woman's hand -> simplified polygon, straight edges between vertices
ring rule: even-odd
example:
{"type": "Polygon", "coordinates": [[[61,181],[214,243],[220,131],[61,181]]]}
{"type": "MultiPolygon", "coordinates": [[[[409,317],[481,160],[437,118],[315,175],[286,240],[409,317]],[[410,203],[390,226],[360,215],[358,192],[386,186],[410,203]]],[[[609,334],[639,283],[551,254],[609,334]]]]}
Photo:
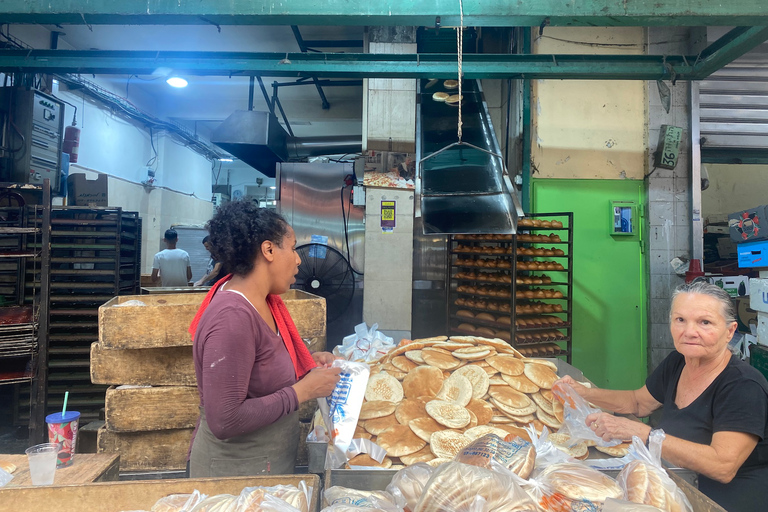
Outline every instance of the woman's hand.
{"type": "Polygon", "coordinates": [[[577,394],[586,399],[585,395],[590,389],[574,379],[570,375],[566,375],[558,380],[553,384],[553,388],[559,384],[567,384],[571,386],[577,394]]]}
{"type": "Polygon", "coordinates": [[[651,427],[643,423],[625,418],[616,416],[606,413],[594,413],[587,416],[586,423],[595,433],[599,437],[606,441],[610,441],[616,439],[623,441],[630,441],[633,436],[637,436],[646,444],[651,427]]]}
{"type": "Polygon", "coordinates": [[[320,367],[326,368],[332,365],[334,360],[339,359],[331,353],[327,352],[316,352],[311,354],[314,361],[320,367]]]}
{"type": "Polygon", "coordinates": [[[341,368],[328,368],[320,367],[312,370],[303,377],[302,379],[292,386],[297,395],[299,403],[302,403],[312,399],[330,396],[333,391],[340,378],[341,368]]]}

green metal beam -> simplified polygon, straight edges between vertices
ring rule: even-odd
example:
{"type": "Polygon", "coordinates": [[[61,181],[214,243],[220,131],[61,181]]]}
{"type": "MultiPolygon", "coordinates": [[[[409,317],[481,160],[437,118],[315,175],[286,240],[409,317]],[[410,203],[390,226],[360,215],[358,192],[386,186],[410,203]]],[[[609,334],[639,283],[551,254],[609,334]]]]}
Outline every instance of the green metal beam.
{"type": "MultiPolygon", "coordinates": [[[[373,2],[351,2],[347,0],[295,0],[280,2],[268,0],[1,0],[0,5],[0,19],[4,23],[71,24],[133,24],[300,25],[350,25],[455,26],[459,24],[458,2],[454,0],[385,0],[373,2]]],[[[508,27],[513,26],[538,26],[548,19],[551,26],[645,26],[656,25],[697,26],[710,25],[731,26],[768,25],[768,9],[765,0],[741,0],[729,2],[717,2],[705,0],[522,0],[514,2],[507,0],[484,0],[475,2],[464,2],[464,26],[508,27]]]]}
{"type": "MultiPolygon", "coordinates": [[[[112,74],[152,74],[157,68],[168,68],[177,73],[192,76],[252,76],[293,77],[300,76],[361,78],[451,78],[457,75],[456,54],[373,54],[303,53],[184,52],[104,51],[32,50],[0,50],[0,72],[112,74]]],[[[695,57],[673,57],[631,55],[627,56],[607,55],[542,55],[466,54],[463,59],[464,76],[468,79],[480,78],[493,79],[519,78],[536,79],[626,79],[654,80],[671,78],[668,64],[673,67],[680,80],[692,73],[695,57]]]]}
{"type": "Polygon", "coordinates": [[[768,26],[753,26],[751,27],[736,27],[713,43],[702,52],[694,66],[694,75],[696,79],[702,79],[753,49],[768,39],[768,26]]]}

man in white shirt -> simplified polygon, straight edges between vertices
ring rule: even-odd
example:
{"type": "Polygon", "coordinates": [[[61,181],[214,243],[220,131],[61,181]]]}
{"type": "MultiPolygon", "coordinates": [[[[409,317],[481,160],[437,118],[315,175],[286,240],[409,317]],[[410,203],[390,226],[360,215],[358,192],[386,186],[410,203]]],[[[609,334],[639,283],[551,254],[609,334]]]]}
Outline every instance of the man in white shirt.
{"type": "Polygon", "coordinates": [[[154,256],[153,267],[151,278],[155,287],[159,284],[163,287],[182,287],[187,286],[192,277],[192,272],[189,255],[186,251],[176,248],[178,237],[177,231],[171,229],[167,229],[163,240],[168,248],[159,252],[154,256]]]}

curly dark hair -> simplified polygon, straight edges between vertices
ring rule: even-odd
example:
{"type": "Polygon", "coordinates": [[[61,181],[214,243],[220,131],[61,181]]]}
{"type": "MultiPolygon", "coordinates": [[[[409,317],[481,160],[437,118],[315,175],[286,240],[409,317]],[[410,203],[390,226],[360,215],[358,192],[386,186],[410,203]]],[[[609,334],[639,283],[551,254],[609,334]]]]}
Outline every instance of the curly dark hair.
{"type": "Polygon", "coordinates": [[[228,271],[236,275],[242,276],[251,272],[254,266],[256,258],[264,241],[271,241],[281,247],[285,236],[288,231],[289,225],[283,217],[273,210],[259,207],[254,203],[247,201],[232,201],[221,206],[211,220],[206,224],[206,228],[210,234],[210,242],[216,249],[216,257],[228,271]]]}

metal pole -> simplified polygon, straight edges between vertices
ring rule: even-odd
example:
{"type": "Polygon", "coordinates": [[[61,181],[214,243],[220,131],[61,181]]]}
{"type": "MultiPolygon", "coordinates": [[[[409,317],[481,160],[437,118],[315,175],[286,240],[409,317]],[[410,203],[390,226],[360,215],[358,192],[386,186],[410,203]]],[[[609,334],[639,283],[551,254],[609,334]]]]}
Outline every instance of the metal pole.
{"type": "Polygon", "coordinates": [[[253,110],[254,102],[255,80],[254,76],[250,76],[249,81],[249,91],[248,106],[248,110],[251,111],[253,110]]]}
{"type": "Polygon", "coordinates": [[[691,179],[690,183],[691,197],[691,253],[693,259],[703,260],[703,224],[701,216],[701,207],[702,203],[701,192],[701,166],[700,125],[700,106],[699,83],[695,81],[689,82],[691,113],[690,128],[691,138],[691,179]]]}
{"type": "Polygon", "coordinates": [[[269,110],[272,115],[274,115],[274,107],[270,99],[262,79],[260,75],[255,78],[257,79],[262,92],[266,103],[269,110]]]}

